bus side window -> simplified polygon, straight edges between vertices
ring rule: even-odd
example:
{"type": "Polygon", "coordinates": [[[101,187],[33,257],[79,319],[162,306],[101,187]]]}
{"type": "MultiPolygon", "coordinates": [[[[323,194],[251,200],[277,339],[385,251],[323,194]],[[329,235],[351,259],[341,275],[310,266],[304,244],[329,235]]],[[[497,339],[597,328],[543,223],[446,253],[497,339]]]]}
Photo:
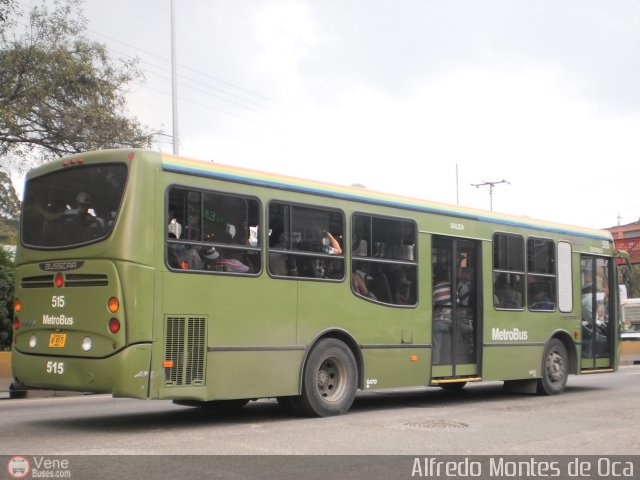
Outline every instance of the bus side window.
{"type": "Polygon", "coordinates": [[[415,247],[417,240],[417,228],[412,221],[361,214],[355,214],[352,219],[352,263],[351,267],[352,277],[352,290],[357,296],[391,305],[402,305],[413,306],[417,304],[417,264],[415,260],[415,247]]]}
{"type": "Polygon", "coordinates": [[[509,234],[496,233],[493,238],[493,282],[494,290],[493,294],[494,302],[494,307],[498,309],[507,309],[522,310],[524,306],[525,283],[524,282],[525,275],[524,266],[524,240],[522,236],[509,234]]]}
{"type": "Polygon", "coordinates": [[[287,204],[273,201],[269,206],[269,273],[276,277],[299,277],[332,280],[341,280],[344,276],[344,225],[343,214],[338,210],[312,206],[287,204]]]}
{"type": "Polygon", "coordinates": [[[172,188],[169,192],[167,239],[167,263],[170,268],[178,270],[240,274],[259,274],[261,267],[261,249],[259,235],[259,202],[252,198],[224,193],[194,191],[181,188],[172,188]],[[186,227],[182,222],[186,220],[186,227]]]}

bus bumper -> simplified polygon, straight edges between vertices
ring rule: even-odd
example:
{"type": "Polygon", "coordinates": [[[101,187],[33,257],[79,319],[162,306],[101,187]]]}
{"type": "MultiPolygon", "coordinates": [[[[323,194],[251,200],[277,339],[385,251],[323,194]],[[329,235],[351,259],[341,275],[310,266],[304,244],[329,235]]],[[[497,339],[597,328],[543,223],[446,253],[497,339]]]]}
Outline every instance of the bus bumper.
{"type": "Polygon", "coordinates": [[[26,354],[13,350],[12,355],[12,372],[16,381],[26,386],[56,390],[96,393],[110,393],[115,397],[148,398],[151,357],[151,344],[137,344],[128,347],[110,357],[99,359],[33,355],[26,354]]]}

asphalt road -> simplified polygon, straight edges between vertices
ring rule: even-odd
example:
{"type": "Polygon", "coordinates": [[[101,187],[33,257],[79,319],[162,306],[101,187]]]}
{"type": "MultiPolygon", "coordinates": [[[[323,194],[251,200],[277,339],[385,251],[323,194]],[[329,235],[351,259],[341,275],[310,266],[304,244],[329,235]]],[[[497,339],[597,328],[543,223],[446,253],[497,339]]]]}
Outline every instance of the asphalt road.
{"type": "Polygon", "coordinates": [[[300,418],[283,413],[274,400],[257,401],[232,414],[223,414],[174,405],[168,401],[148,401],[112,398],[104,395],[0,400],[3,434],[0,438],[0,455],[178,455],[327,455],[477,455],[481,454],[524,455],[634,455],[640,452],[640,366],[627,366],[615,374],[571,376],[565,394],[550,397],[504,392],[501,382],[469,385],[457,395],[432,388],[366,393],[359,395],[348,415],[328,418],[300,418]]]}

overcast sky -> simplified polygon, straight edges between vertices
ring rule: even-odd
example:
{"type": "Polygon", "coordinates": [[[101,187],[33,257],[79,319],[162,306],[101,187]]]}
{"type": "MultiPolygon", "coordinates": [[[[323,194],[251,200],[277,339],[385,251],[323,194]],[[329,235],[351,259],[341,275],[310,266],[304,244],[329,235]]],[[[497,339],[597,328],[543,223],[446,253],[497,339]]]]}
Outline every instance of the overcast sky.
{"type": "MultiPolygon", "coordinates": [[[[480,0],[175,0],[175,26],[178,69],[178,122],[180,155],[342,184],[360,183],[371,189],[489,209],[489,188],[470,186],[481,182],[507,180],[493,189],[493,210],[597,228],[639,220],[640,210],[640,1],[480,0]]],[[[130,112],[148,126],[172,133],[170,64],[170,0],[84,0],[90,37],[108,45],[114,57],[139,56],[146,80],[131,85],[130,112]]],[[[171,138],[166,138],[155,147],[171,153],[171,138]]]]}

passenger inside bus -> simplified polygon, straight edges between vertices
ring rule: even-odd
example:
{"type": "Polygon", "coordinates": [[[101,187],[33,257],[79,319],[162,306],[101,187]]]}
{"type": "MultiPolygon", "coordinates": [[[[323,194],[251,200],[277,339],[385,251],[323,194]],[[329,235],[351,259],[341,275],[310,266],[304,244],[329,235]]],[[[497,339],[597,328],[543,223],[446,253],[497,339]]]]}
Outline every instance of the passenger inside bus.
{"type": "Polygon", "coordinates": [[[182,225],[178,222],[176,218],[173,210],[170,210],[168,217],[168,234],[169,238],[179,239],[181,237],[182,229],[182,225]]]}
{"type": "Polygon", "coordinates": [[[72,236],[71,238],[87,241],[103,235],[104,231],[104,221],[100,218],[96,216],[95,211],[92,207],[91,196],[86,192],[80,191],[76,197],[76,208],[66,210],[62,218],[65,225],[65,231],[72,236]]]}
{"type": "Polygon", "coordinates": [[[450,359],[451,353],[449,348],[451,341],[452,312],[451,299],[451,283],[448,271],[444,268],[437,268],[435,272],[435,278],[433,288],[433,363],[438,364],[447,363],[450,359]]]}
{"type": "Polygon", "coordinates": [[[551,299],[550,294],[545,290],[543,285],[538,283],[532,283],[529,287],[531,291],[531,297],[529,308],[532,310],[555,310],[555,303],[551,299]]]}
{"type": "Polygon", "coordinates": [[[358,295],[375,300],[377,299],[376,295],[369,289],[367,283],[373,279],[361,270],[355,270],[352,274],[352,283],[354,291],[358,295]]]}
{"type": "MultiPolygon", "coordinates": [[[[296,276],[298,275],[295,256],[271,251],[269,254],[269,270],[273,275],[282,276],[296,276]]],[[[278,241],[269,248],[280,250],[289,250],[290,247],[288,235],[284,232],[278,233],[273,232],[270,234],[278,236],[278,241]]]]}
{"type": "Polygon", "coordinates": [[[515,289],[511,281],[508,279],[507,274],[499,274],[494,285],[494,304],[497,308],[514,309],[522,309],[522,294],[515,289]]]}
{"type": "Polygon", "coordinates": [[[406,305],[413,304],[411,287],[412,283],[407,277],[405,269],[401,267],[399,267],[392,272],[393,294],[394,304],[401,305],[406,305]]]}

